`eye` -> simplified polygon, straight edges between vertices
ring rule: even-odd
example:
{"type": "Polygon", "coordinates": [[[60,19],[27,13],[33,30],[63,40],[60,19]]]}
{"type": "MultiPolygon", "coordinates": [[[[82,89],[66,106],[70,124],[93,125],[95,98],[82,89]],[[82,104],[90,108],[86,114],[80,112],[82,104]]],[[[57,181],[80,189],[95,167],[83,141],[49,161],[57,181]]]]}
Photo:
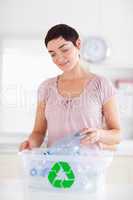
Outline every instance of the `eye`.
{"type": "Polygon", "coordinates": [[[52,58],[55,57],[56,54],[54,53],[52,54],[50,54],[52,58]]]}
{"type": "Polygon", "coordinates": [[[62,52],[66,52],[70,50],[69,49],[62,49],[62,52]]]}

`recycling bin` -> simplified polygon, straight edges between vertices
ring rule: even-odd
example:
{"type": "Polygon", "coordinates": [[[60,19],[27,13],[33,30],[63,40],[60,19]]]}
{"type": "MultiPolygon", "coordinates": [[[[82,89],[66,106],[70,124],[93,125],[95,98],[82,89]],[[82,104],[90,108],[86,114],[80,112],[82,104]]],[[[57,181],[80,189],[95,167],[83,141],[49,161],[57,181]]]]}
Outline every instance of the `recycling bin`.
{"type": "Polygon", "coordinates": [[[66,191],[71,192],[78,192],[85,191],[91,193],[97,192],[99,190],[103,190],[105,185],[106,170],[112,160],[112,155],[105,152],[99,155],[94,155],[89,154],[88,156],[74,155],[76,156],[66,155],[45,155],[43,150],[39,149],[35,149],[33,150],[26,150],[21,152],[20,155],[21,155],[25,182],[26,187],[31,188],[37,190],[62,192],[66,191]]]}

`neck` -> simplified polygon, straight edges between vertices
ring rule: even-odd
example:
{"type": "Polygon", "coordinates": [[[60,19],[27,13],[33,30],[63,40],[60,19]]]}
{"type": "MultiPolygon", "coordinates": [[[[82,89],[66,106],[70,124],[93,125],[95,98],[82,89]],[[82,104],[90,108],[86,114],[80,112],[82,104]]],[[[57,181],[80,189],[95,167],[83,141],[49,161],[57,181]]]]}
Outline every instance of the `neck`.
{"type": "Polygon", "coordinates": [[[63,73],[61,76],[61,79],[67,80],[76,79],[80,79],[85,77],[90,73],[88,72],[84,69],[82,67],[80,63],[77,63],[76,65],[72,70],[64,72],[63,73]]]}

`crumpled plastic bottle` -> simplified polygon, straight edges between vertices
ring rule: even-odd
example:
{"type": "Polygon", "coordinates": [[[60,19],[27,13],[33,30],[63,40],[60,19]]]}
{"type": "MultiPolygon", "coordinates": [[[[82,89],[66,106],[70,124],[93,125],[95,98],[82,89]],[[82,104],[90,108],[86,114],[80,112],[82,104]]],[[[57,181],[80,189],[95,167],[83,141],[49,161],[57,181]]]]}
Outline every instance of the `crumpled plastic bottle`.
{"type": "MultiPolygon", "coordinates": [[[[64,137],[57,142],[51,147],[47,148],[47,149],[44,153],[44,154],[55,155],[77,155],[82,154],[82,155],[86,152],[86,148],[83,148],[83,150],[80,146],[80,140],[85,137],[86,133],[77,132],[74,134],[72,134],[64,137]]],[[[98,146],[94,145],[93,146],[93,150],[95,146],[95,150],[97,147],[98,146]]]]}

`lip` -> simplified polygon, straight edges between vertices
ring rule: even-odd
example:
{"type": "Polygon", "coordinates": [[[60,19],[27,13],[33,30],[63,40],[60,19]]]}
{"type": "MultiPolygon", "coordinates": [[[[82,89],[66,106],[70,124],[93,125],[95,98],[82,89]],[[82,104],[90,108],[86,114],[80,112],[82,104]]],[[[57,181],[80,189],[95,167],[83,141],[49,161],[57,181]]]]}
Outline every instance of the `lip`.
{"type": "Polygon", "coordinates": [[[68,64],[70,62],[68,61],[59,65],[62,67],[68,64]]]}

